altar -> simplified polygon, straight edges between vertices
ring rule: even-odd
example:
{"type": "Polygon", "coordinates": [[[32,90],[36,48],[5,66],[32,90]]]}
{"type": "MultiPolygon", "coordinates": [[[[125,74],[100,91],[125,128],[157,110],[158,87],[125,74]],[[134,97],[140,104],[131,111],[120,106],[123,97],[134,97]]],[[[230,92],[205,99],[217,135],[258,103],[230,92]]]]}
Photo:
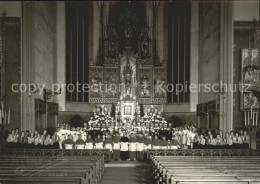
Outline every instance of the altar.
{"type": "Polygon", "coordinates": [[[90,86],[99,86],[92,90],[89,91],[89,103],[99,106],[102,104],[110,108],[114,107],[115,111],[115,118],[119,117],[132,120],[136,117],[140,116],[140,109],[148,108],[148,106],[155,105],[159,106],[159,108],[166,103],[166,90],[167,72],[165,62],[159,61],[156,54],[157,53],[156,44],[152,39],[152,31],[146,19],[140,27],[137,27],[136,20],[134,15],[127,15],[123,14],[120,20],[122,20],[120,30],[115,24],[108,22],[101,28],[105,31],[100,40],[100,50],[98,58],[98,64],[90,66],[89,75],[90,86]],[[125,40],[122,42],[119,40],[125,40]]]}

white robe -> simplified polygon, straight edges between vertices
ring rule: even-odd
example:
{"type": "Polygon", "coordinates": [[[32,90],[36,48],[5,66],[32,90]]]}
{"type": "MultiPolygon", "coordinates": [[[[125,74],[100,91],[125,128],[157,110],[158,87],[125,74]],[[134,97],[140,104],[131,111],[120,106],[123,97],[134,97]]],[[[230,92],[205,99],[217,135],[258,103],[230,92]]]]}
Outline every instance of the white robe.
{"type": "Polygon", "coordinates": [[[128,151],[129,150],[128,147],[128,142],[121,142],[121,146],[120,151],[128,151]]]}

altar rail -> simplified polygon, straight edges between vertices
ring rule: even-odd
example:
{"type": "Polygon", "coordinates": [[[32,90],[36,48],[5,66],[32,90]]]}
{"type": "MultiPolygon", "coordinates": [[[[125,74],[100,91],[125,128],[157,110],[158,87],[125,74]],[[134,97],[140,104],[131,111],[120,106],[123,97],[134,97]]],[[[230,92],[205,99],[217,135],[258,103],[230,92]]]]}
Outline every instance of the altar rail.
{"type": "Polygon", "coordinates": [[[147,152],[147,158],[151,160],[152,156],[203,156],[227,156],[260,156],[260,150],[246,149],[178,149],[174,150],[158,149],[160,150],[149,149],[147,152]]]}
{"type": "Polygon", "coordinates": [[[16,156],[29,156],[33,157],[40,156],[48,156],[46,157],[59,156],[103,156],[104,154],[104,160],[107,161],[111,161],[112,157],[112,153],[108,150],[110,149],[102,149],[84,150],[75,150],[55,149],[2,149],[0,153],[1,155],[16,156]]]}

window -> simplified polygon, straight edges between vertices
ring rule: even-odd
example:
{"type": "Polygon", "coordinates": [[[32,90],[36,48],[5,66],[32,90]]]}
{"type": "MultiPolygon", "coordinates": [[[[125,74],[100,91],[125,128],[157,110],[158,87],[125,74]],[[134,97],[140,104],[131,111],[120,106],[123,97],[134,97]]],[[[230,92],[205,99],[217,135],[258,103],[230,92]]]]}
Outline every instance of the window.
{"type": "Polygon", "coordinates": [[[168,30],[168,61],[167,65],[168,71],[168,83],[173,84],[174,88],[173,90],[169,88],[169,91],[167,95],[167,103],[189,102],[189,91],[188,87],[190,82],[190,31],[191,7],[190,2],[172,2],[169,7],[168,30]],[[183,90],[176,94],[176,88],[178,84],[183,86],[183,90]]]}
{"type": "Polygon", "coordinates": [[[89,78],[88,77],[89,68],[88,51],[88,8],[88,2],[66,2],[66,85],[67,83],[66,100],[69,101],[84,102],[88,102],[88,92],[82,92],[82,85],[88,83],[89,78]],[[77,91],[77,84],[79,89],[77,91]]]}

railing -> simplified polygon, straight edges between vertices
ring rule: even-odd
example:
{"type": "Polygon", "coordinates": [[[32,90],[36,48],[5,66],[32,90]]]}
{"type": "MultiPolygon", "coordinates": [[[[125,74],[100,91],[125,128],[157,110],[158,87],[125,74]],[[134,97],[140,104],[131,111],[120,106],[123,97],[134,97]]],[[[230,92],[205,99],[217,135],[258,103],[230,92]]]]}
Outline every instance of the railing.
{"type": "Polygon", "coordinates": [[[151,149],[150,148],[147,152],[147,158],[151,160],[152,156],[213,156],[211,157],[216,156],[260,156],[260,150],[246,149],[179,149],[173,150],[159,149],[157,150],[151,149]]]}
{"type": "MultiPolygon", "coordinates": [[[[153,157],[151,156],[213,156],[260,156],[260,150],[246,149],[181,149],[171,150],[161,149],[153,150],[155,149],[150,149],[148,150],[147,151],[147,158],[149,159],[153,157]]],[[[104,149],[82,150],[69,150],[61,149],[63,150],[57,149],[4,149],[0,151],[1,156],[2,155],[19,156],[50,156],[48,157],[55,156],[100,156],[104,155],[105,162],[106,161],[111,161],[112,157],[112,151],[111,153],[108,149],[104,149]]]]}
{"type": "Polygon", "coordinates": [[[102,149],[84,150],[80,150],[74,149],[76,150],[55,149],[2,149],[0,153],[1,155],[18,156],[50,156],[48,157],[55,156],[104,156],[104,160],[107,161],[111,161],[112,157],[112,153],[108,150],[110,149],[102,149]]]}

